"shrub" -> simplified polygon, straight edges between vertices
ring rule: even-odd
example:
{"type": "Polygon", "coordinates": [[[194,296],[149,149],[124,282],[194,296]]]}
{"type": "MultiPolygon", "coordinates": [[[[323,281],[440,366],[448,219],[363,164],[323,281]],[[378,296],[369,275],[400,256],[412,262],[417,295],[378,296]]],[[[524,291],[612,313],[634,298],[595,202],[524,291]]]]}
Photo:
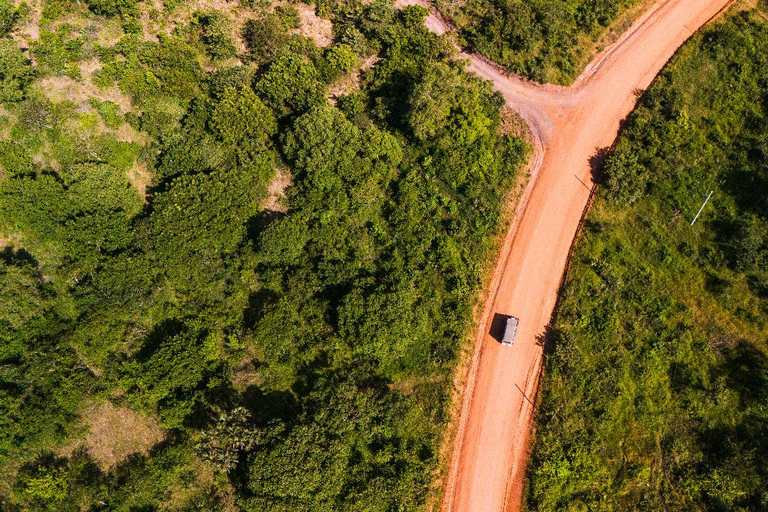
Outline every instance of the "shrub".
{"type": "Polygon", "coordinates": [[[134,16],[139,13],[136,0],[87,0],[87,4],[90,10],[96,14],[110,17],[113,16],[134,16]]]}
{"type": "Polygon", "coordinates": [[[24,145],[11,141],[0,141],[0,172],[7,176],[28,175],[33,173],[34,165],[29,151],[24,145]]]}
{"type": "Polygon", "coordinates": [[[326,69],[325,76],[325,81],[330,82],[345,74],[350,73],[357,63],[357,56],[350,46],[343,44],[337,44],[326,49],[325,54],[326,69]]]}
{"type": "Polygon", "coordinates": [[[205,45],[207,53],[214,59],[227,59],[235,56],[236,52],[235,42],[230,32],[231,28],[231,22],[221,11],[209,11],[205,12],[196,12],[192,22],[199,24],[202,41],[205,45]]]}
{"type": "Polygon", "coordinates": [[[101,101],[95,98],[91,98],[89,101],[92,107],[96,110],[103,120],[106,126],[111,129],[117,129],[125,122],[125,118],[122,114],[119,106],[115,103],[109,100],[101,101]]]}
{"type": "Polygon", "coordinates": [[[279,5],[275,7],[274,12],[280,21],[285,30],[298,29],[301,25],[301,17],[297,8],[292,5],[279,5]]]}
{"type": "Polygon", "coordinates": [[[61,24],[56,32],[42,31],[39,39],[32,42],[31,49],[32,53],[40,66],[56,75],[67,75],[74,79],[80,79],[80,71],[76,63],[85,57],[83,47],[86,40],[82,37],[69,37],[70,27],[61,24]]]}
{"type": "Polygon", "coordinates": [[[256,91],[261,95],[269,106],[280,116],[292,113],[305,111],[312,107],[325,101],[325,89],[319,81],[319,76],[315,67],[304,59],[293,55],[284,55],[271,64],[268,69],[258,80],[255,86],[256,91]]]}
{"type": "Polygon", "coordinates": [[[282,54],[288,42],[288,35],[279,17],[274,14],[268,14],[253,20],[249,20],[245,25],[243,31],[243,37],[249,51],[250,58],[254,61],[260,64],[266,63],[275,59],[282,54]]]}
{"type": "Polygon", "coordinates": [[[263,104],[250,87],[238,89],[229,89],[225,91],[221,99],[215,106],[210,119],[210,126],[213,133],[226,145],[239,148],[249,153],[256,153],[266,148],[270,139],[277,131],[277,124],[271,110],[263,104]]]}
{"type": "Polygon", "coordinates": [[[15,41],[8,39],[0,39],[0,102],[15,102],[23,99],[25,95],[25,89],[35,75],[35,71],[30,61],[15,41]]]}
{"type": "Polygon", "coordinates": [[[10,0],[0,0],[0,38],[4,37],[10,33],[19,17],[18,12],[10,0]]]}

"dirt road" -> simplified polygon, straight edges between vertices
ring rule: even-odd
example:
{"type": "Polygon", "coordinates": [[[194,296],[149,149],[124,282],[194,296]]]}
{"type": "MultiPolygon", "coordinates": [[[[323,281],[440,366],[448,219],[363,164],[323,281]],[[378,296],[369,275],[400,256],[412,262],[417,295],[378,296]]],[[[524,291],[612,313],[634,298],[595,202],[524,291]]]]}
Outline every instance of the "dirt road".
{"type": "MultiPolygon", "coordinates": [[[[520,510],[521,506],[529,437],[542,360],[542,346],[537,342],[551,318],[561,277],[592,185],[590,159],[602,148],[610,147],[618,134],[619,124],[634,107],[638,92],[645,89],[680,45],[696,31],[728,6],[731,0],[660,0],[611,46],[598,55],[571,88],[541,85],[505,75],[493,63],[468,55],[470,70],[491,81],[513,109],[517,110],[530,127],[536,142],[536,153],[531,166],[532,177],[516,212],[516,219],[508,234],[497,264],[477,338],[445,490],[443,510],[453,512],[487,512],[520,510]],[[520,320],[515,346],[503,347],[489,334],[495,314],[516,315],[520,320]]],[[[452,29],[434,10],[427,20],[428,28],[439,34],[452,29]]],[[[420,3],[424,0],[406,0],[401,3],[420,3]]]]}

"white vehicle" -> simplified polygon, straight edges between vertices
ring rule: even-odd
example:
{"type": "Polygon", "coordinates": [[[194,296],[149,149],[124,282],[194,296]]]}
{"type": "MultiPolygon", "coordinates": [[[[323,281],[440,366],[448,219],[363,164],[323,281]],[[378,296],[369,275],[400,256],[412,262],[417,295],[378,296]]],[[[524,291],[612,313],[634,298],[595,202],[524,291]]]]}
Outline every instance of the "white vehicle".
{"type": "Polygon", "coordinates": [[[502,344],[507,346],[511,346],[514,344],[518,323],[518,317],[511,316],[507,318],[504,334],[502,340],[502,344]]]}

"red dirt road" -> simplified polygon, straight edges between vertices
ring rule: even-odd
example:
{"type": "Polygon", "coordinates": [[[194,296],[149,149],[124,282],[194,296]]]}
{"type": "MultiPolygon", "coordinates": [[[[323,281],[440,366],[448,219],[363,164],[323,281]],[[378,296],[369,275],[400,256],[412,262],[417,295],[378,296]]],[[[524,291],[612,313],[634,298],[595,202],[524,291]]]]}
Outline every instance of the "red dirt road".
{"type": "MultiPolygon", "coordinates": [[[[732,0],[660,0],[615,43],[598,55],[572,87],[539,85],[506,75],[493,64],[469,54],[469,70],[490,81],[529,125],[537,145],[531,168],[532,174],[499,257],[477,337],[469,377],[464,392],[461,417],[454,444],[442,509],[449,512],[488,512],[520,510],[534,408],[543,352],[536,338],[543,334],[552,314],[561,278],[592,186],[590,160],[600,148],[611,146],[617,136],[620,121],[630,113],[636,102],[637,92],[646,88],[672,55],[692,34],[727,7],[732,0]],[[488,334],[495,313],[514,315],[520,319],[515,346],[503,347],[488,334]]],[[[433,9],[426,26],[438,34],[452,29],[433,9]]],[[[405,0],[400,3],[424,4],[424,0],[405,0]]]]}

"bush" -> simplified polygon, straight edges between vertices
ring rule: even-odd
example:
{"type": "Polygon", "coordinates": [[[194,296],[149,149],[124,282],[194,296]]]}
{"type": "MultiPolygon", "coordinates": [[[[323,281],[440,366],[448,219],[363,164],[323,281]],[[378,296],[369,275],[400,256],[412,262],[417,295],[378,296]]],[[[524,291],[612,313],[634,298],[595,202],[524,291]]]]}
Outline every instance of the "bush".
{"type": "Polygon", "coordinates": [[[274,12],[280,21],[285,30],[298,29],[301,25],[301,17],[298,10],[295,6],[288,4],[290,5],[279,5],[274,8],[274,12]]]}
{"type": "Polygon", "coordinates": [[[239,89],[229,89],[224,92],[220,101],[215,105],[210,120],[210,129],[225,145],[238,148],[243,152],[247,154],[255,155],[267,148],[271,137],[277,133],[277,124],[273,114],[254,93],[252,89],[248,87],[239,89]]]}
{"type": "Polygon", "coordinates": [[[10,0],[0,0],[0,38],[7,36],[11,31],[18,20],[19,16],[18,12],[10,0]]]}
{"type": "Polygon", "coordinates": [[[337,44],[326,49],[324,57],[327,66],[325,74],[325,81],[330,83],[339,77],[352,71],[357,63],[357,56],[350,46],[343,44],[337,44]]]}
{"type": "Polygon", "coordinates": [[[32,42],[31,51],[40,66],[44,69],[57,75],[67,75],[74,79],[80,79],[80,72],[77,62],[85,58],[84,47],[85,39],[81,37],[70,37],[71,28],[61,24],[56,32],[42,31],[39,39],[32,42]]]}
{"type": "Polygon", "coordinates": [[[227,59],[235,56],[236,52],[235,42],[230,32],[231,28],[231,22],[224,14],[218,11],[209,11],[205,12],[196,12],[192,21],[200,25],[201,37],[202,41],[205,45],[207,53],[214,59],[227,59]]]}
{"type": "Polygon", "coordinates": [[[288,42],[289,38],[284,26],[279,17],[275,14],[268,14],[253,20],[249,20],[245,25],[243,31],[243,36],[251,59],[258,64],[263,64],[274,60],[283,53],[288,42]]]}
{"type": "Polygon", "coordinates": [[[8,39],[0,39],[0,102],[17,102],[24,98],[26,88],[35,75],[35,71],[30,61],[15,41],[8,39]]]}
{"type": "Polygon", "coordinates": [[[87,0],[87,4],[90,10],[96,14],[110,17],[115,16],[135,16],[139,14],[136,0],[87,0]]]}
{"type": "Polygon", "coordinates": [[[101,101],[95,98],[91,98],[89,101],[92,107],[96,110],[103,120],[106,126],[111,129],[117,129],[125,122],[125,118],[121,112],[119,106],[115,103],[109,100],[101,101]]]}
{"type": "Polygon", "coordinates": [[[255,85],[255,89],[264,99],[267,104],[280,116],[305,111],[325,101],[325,89],[319,81],[319,75],[315,67],[304,59],[293,55],[284,55],[271,64],[267,70],[258,80],[255,85]]]}

